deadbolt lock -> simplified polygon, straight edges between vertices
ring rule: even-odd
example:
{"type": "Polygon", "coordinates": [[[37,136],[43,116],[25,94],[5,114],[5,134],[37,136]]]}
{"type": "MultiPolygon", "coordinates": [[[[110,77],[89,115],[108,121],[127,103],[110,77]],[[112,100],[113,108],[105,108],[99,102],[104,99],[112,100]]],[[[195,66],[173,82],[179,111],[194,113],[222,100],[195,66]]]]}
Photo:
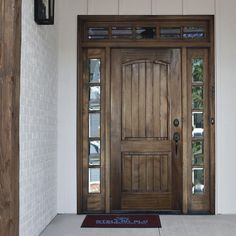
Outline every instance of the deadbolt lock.
{"type": "Polygon", "coordinates": [[[174,126],[177,127],[179,126],[179,119],[176,118],[173,122],[174,126]]]}

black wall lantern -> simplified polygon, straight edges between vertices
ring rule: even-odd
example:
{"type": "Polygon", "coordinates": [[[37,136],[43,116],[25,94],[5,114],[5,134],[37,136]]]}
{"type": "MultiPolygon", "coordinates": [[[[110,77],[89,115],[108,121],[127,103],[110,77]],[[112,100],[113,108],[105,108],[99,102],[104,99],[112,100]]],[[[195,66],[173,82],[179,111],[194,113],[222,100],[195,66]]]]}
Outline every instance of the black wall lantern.
{"type": "Polygon", "coordinates": [[[54,0],[34,0],[35,6],[35,21],[37,24],[44,25],[50,25],[54,24],[54,0]]]}

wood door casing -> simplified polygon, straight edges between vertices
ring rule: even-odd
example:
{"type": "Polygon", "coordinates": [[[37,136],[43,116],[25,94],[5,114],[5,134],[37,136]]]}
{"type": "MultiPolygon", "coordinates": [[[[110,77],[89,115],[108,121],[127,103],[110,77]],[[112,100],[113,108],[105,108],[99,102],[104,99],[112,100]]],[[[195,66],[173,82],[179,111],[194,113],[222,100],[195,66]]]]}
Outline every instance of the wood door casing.
{"type": "MultiPolygon", "coordinates": [[[[134,187],[144,191],[144,182],[148,185],[147,190],[154,188],[150,180],[154,166],[158,166],[161,162],[162,155],[170,148],[170,141],[176,131],[182,135],[178,150],[178,157],[174,159],[175,149],[174,142],[171,142],[172,150],[170,154],[170,164],[172,169],[171,188],[172,197],[173,209],[180,209],[183,214],[202,211],[214,214],[215,210],[215,142],[214,119],[215,115],[214,106],[214,20],[213,16],[113,16],[78,16],[78,64],[79,68],[78,91],[78,160],[77,164],[78,176],[78,213],[109,212],[115,209],[121,209],[122,180],[131,174],[127,170],[132,167],[132,160],[134,160],[133,166],[137,167],[144,166],[146,171],[138,172],[138,178],[133,177],[134,187]],[[135,66],[142,68],[141,61],[145,61],[145,65],[156,60],[160,62],[168,62],[168,58],[164,60],[158,59],[157,54],[163,58],[164,51],[173,49],[181,52],[181,76],[180,87],[171,82],[172,91],[177,92],[177,99],[172,99],[168,106],[172,112],[167,115],[172,122],[168,122],[168,139],[158,143],[158,136],[144,137],[144,129],[136,130],[137,125],[141,123],[138,118],[131,127],[135,130],[121,130],[123,120],[131,117],[122,115],[124,107],[117,98],[124,100],[121,90],[123,89],[121,78],[123,74],[122,70],[114,70],[115,65],[120,67],[119,62],[128,64],[132,61],[140,62],[135,66]],[[104,118],[101,122],[101,128],[105,130],[101,138],[102,147],[101,154],[104,159],[103,179],[104,193],[99,201],[97,201],[98,194],[87,194],[88,190],[85,173],[87,173],[87,158],[86,152],[87,148],[84,144],[84,136],[88,122],[85,118],[87,106],[86,102],[87,96],[83,93],[84,87],[88,86],[85,76],[87,72],[87,55],[83,53],[87,50],[92,51],[103,50],[104,68],[104,81],[102,92],[104,101],[101,111],[104,118]],[[209,174],[205,173],[206,183],[204,194],[192,195],[192,147],[191,143],[192,135],[191,108],[192,99],[191,94],[191,59],[189,61],[190,51],[196,51],[193,55],[200,57],[204,51],[208,50],[208,61],[204,66],[210,68],[204,77],[205,94],[204,102],[205,120],[204,151],[207,153],[207,144],[209,152],[208,163],[206,155],[204,164],[209,174]],[[179,37],[175,38],[160,38],[160,27],[167,26],[185,27],[200,26],[206,26],[204,35],[199,35],[200,39],[192,38],[179,37]],[[143,27],[143,25],[156,27],[156,38],[131,39],[124,36],[112,38],[112,27],[133,27],[134,31],[137,26],[143,27]],[[96,31],[97,27],[102,29],[107,28],[108,37],[100,38],[91,38],[87,36],[88,29],[95,27],[95,35],[101,31],[96,31]],[[123,140],[127,132],[140,132],[141,137],[130,136],[128,140],[123,140]],[[179,113],[180,125],[177,129],[172,124],[175,115],[179,113]],[[182,112],[173,110],[178,104],[180,100],[182,112]],[[142,56],[136,57],[133,52],[140,52],[142,56]],[[121,84],[114,82],[114,76],[119,80],[121,84]],[[114,132],[114,125],[118,127],[119,132],[114,132]],[[119,117],[118,124],[112,122],[119,117]],[[213,119],[213,124],[209,124],[209,118],[213,119]],[[121,50],[121,56],[114,52],[121,50]],[[114,160],[114,153],[120,153],[114,160]],[[113,95],[118,93],[120,90],[120,97],[113,95]],[[126,169],[122,173],[122,164],[126,169]],[[127,58],[122,54],[125,50],[127,58]],[[83,55],[83,61],[79,58],[83,55]],[[174,176],[182,176],[180,179],[174,176]],[[111,61],[116,59],[116,63],[111,61]],[[207,97],[206,88],[208,93],[207,97]]],[[[143,107],[139,112],[140,120],[144,119],[143,107]]],[[[127,187],[129,187],[132,181],[124,183],[125,192],[127,187]]],[[[174,78],[169,70],[168,78],[174,78]]],[[[178,66],[176,62],[168,67],[178,66]]],[[[141,104],[144,100],[139,95],[141,104]]],[[[153,117],[149,117],[151,122],[153,117]]]]}
{"type": "Polygon", "coordinates": [[[172,139],[175,131],[181,135],[181,59],[180,49],[113,49],[111,55],[111,169],[111,184],[112,210],[177,210],[181,208],[181,176],[182,178],[180,141],[177,148],[172,139]],[[173,119],[178,119],[180,123],[178,127],[173,126],[173,119]]]}

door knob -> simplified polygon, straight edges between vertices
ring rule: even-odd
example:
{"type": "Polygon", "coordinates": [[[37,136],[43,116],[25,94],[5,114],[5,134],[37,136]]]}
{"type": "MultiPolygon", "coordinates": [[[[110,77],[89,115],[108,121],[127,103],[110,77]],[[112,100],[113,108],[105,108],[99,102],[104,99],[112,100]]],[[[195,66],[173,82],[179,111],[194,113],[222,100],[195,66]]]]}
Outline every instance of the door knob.
{"type": "Polygon", "coordinates": [[[177,144],[180,139],[180,134],[177,132],[175,132],[173,136],[173,139],[177,144]]]}
{"type": "Polygon", "coordinates": [[[175,141],[175,153],[177,157],[178,151],[178,145],[180,138],[180,134],[177,132],[175,132],[173,136],[173,140],[175,141]]]}

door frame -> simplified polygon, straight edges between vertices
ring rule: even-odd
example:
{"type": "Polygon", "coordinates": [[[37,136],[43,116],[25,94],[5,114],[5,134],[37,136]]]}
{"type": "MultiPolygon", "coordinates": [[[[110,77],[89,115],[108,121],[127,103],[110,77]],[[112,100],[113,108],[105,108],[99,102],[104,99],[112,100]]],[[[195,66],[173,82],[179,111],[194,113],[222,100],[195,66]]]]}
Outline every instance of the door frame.
{"type": "MultiPolygon", "coordinates": [[[[82,213],[83,199],[83,179],[82,175],[83,165],[82,161],[83,145],[83,141],[82,137],[83,131],[83,123],[82,119],[83,109],[83,98],[82,89],[84,85],[82,81],[85,75],[83,70],[86,68],[86,59],[83,55],[83,51],[92,48],[100,48],[104,49],[105,55],[105,78],[104,89],[106,93],[106,97],[104,109],[105,133],[104,141],[105,143],[104,155],[106,160],[105,167],[105,212],[109,214],[111,210],[110,201],[110,153],[110,127],[109,123],[110,119],[111,104],[110,99],[110,66],[111,48],[181,48],[181,60],[187,62],[188,54],[188,49],[193,48],[200,49],[207,48],[209,51],[209,99],[209,118],[215,119],[215,77],[214,72],[215,68],[214,61],[214,16],[78,16],[78,57],[77,65],[78,71],[77,84],[78,88],[77,99],[77,214],[82,213]],[[118,22],[125,23],[129,22],[146,23],[152,21],[168,21],[168,20],[177,22],[182,21],[188,22],[201,21],[208,21],[208,40],[204,41],[181,41],[176,40],[162,41],[140,41],[134,40],[130,41],[94,40],[88,40],[86,37],[88,25],[91,25],[91,22],[96,22],[97,25],[101,25],[105,22],[118,22]]],[[[191,163],[189,159],[189,146],[186,141],[189,137],[188,118],[188,113],[189,103],[186,98],[189,96],[188,91],[188,80],[187,82],[188,72],[187,63],[182,63],[182,89],[183,123],[183,147],[183,173],[182,184],[183,188],[182,207],[182,214],[190,213],[190,198],[189,187],[191,184],[191,174],[189,171],[191,163]]],[[[210,158],[209,168],[210,188],[210,209],[209,213],[215,214],[215,126],[210,126],[209,138],[210,158]]]]}
{"type": "Polygon", "coordinates": [[[1,188],[0,191],[0,235],[10,235],[15,236],[19,235],[19,117],[20,95],[20,66],[21,44],[21,0],[1,0],[0,3],[0,118],[1,122],[0,127],[0,183],[1,188]]]}

